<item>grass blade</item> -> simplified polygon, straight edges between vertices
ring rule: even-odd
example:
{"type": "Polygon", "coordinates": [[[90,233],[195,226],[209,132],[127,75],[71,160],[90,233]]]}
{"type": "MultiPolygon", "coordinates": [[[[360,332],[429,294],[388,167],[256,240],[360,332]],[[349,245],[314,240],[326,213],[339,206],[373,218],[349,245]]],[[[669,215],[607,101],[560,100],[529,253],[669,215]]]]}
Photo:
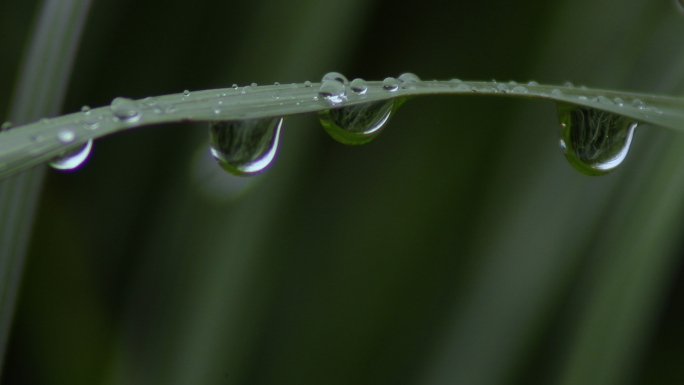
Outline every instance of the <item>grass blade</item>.
{"type": "MultiPolygon", "coordinates": [[[[47,0],[42,5],[21,70],[9,116],[11,121],[18,123],[28,122],[44,116],[50,116],[58,113],[61,107],[75,54],[89,5],[91,0],[79,0],[67,2],[56,0],[47,0]]],[[[4,362],[4,353],[9,333],[13,311],[34,215],[42,182],[43,168],[38,168],[0,182],[0,232],[2,239],[0,250],[0,317],[0,362],[4,362]]]]}

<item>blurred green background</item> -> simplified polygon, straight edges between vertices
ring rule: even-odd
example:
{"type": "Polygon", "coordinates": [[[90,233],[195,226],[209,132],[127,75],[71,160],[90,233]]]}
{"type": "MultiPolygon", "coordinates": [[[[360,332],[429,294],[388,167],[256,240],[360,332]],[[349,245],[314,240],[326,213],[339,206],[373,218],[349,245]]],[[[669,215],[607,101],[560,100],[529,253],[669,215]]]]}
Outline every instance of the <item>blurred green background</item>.
{"type": "MultiPolygon", "coordinates": [[[[586,177],[567,165],[560,150],[555,106],[548,102],[474,96],[419,97],[403,105],[380,137],[363,147],[342,146],[327,136],[313,115],[287,119],[278,159],[266,173],[246,180],[227,175],[208,157],[206,124],[182,124],[141,129],[97,140],[90,160],[77,172],[47,172],[31,242],[2,379],[7,384],[668,384],[684,381],[684,276],[681,263],[684,194],[684,135],[650,127],[639,129],[632,152],[622,167],[606,177],[586,177]]],[[[330,70],[375,81],[410,70],[425,79],[511,80],[561,84],[567,80],[590,87],[678,95],[684,91],[684,17],[671,1],[634,0],[490,1],[253,0],[249,1],[96,0],[92,4],[69,85],[64,112],[105,105],[118,95],[133,98],[242,84],[316,81],[330,70]]],[[[8,106],[25,45],[41,2],[34,0],[0,1],[0,105],[8,106]]]]}

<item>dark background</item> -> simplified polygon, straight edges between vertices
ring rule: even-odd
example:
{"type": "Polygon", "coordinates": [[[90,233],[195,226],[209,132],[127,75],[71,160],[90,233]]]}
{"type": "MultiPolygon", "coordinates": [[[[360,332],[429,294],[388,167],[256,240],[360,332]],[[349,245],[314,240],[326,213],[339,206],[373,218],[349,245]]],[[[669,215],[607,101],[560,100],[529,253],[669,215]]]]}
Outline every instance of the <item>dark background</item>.
{"type": "MultiPolygon", "coordinates": [[[[287,120],[278,159],[266,173],[246,180],[226,175],[207,155],[207,127],[196,123],[143,128],[98,140],[87,164],[77,171],[47,173],[3,375],[6,384],[630,384],[673,384],[684,378],[684,336],[682,332],[684,289],[681,270],[684,136],[657,128],[640,129],[626,164],[606,177],[584,177],[567,165],[559,148],[555,107],[551,102],[477,96],[420,97],[405,104],[379,138],[361,147],[344,146],[329,138],[312,115],[287,120]]],[[[425,79],[511,80],[561,84],[568,80],[591,87],[677,95],[684,87],[680,38],[684,32],[684,18],[669,1],[433,1],[408,2],[356,0],[242,1],[94,0],[71,78],[64,112],[105,105],[118,96],[135,98],[236,84],[317,81],[329,70],[376,81],[410,71],[425,79]]],[[[0,105],[8,106],[21,56],[39,1],[5,0],[0,5],[0,105]]]]}

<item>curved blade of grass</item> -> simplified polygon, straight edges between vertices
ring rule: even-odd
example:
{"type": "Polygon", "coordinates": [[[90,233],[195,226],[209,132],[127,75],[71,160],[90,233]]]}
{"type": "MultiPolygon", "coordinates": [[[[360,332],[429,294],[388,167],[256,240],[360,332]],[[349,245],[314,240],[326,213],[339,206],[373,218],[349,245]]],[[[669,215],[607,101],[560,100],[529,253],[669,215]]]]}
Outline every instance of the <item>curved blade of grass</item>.
{"type": "MultiPolygon", "coordinates": [[[[110,107],[102,107],[85,112],[68,114],[54,119],[46,119],[0,133],[0,178],[4,178],[49,160],[92,139],[136,127],[165,123],[192,121],[236,120],[283,116],[317,112],[334,107],[319,99],[317,92],[319,85],[292,84],[207,90],[194,92],[168,95],[135,101],[138,115],[133,119],[122,120],[115,116],[110,107]],[[59,139],[59,134],[70,131],[69,140],[59,139]]],[[[383,88],[382,81],[368,82],[368,91],[362,95],[356,95],[349,91],[348,100],[343,106],[348,106],[395,98],[437,94],[475,94],[538,98],[593,108],[625,116],[638,121],[678,130],[684,129],[684,98],[680,98],[574,87],[530,84],[524,86],[508,83],[485,82],[437,81],[416,82],[413,87],[390,92],[383,88]]]]}
{"type": "MultiPolygon", "coordinates": [[[[43,3],[24,61],[10,113],[10,120],[17,123],[29,122],[39,117],[57,114],[61,107],[73,61],[87,12],[90,4],[90,0],[80,0],[65,2],[57,0],[48,0],[43,3]]],[[[4,352],[9,333],[13,311],[32,223],[42,181],[43,169],[38,168],[0,182],[0,283],[0,364],[4,361],[4,352]]],[[[21,168],[15,171],[20,171],[27,168],[21,168]]]]}

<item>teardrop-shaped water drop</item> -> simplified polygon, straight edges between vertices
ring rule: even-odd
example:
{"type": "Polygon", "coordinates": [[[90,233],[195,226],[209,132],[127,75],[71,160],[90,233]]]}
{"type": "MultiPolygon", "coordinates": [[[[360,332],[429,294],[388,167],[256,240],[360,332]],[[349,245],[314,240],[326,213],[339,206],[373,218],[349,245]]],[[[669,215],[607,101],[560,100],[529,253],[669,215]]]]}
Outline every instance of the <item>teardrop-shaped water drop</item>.
{"type": "Polygon", "coordinates": [[[134,101],[130,99],[121,97],[116,97],[111,103],[110,107],[115,117],[123,121],[130,122],[137,121],[140,117],[140,111],[138,107],[134,101]]]}
{"type": "Polygon", "coordinates": [[[342,74],[338,72],[330,72],[326,74],[325,74],[322,79],[321,81],[322,83],[329,80],[335,80],[340,82],[344,84],[348,84],[348,79],[342,74]]]}
{"type": "Polygon", "coordinates": [[[345,85],[341,82],[337,80],[325,80],[321,85],[318,93],[320,99],[331,105],[339,105],[343,104],[346,100],[347,96],[346,89],[345,85]]]}
{"type": "Polygon", "coordinates": [[[93,144],[93,140],[91,139],[76,149],[69,151],[58,157],[52,160],[49,164],[52,168],[60,170],[73,170],[85,163],[91,152],[93,144]]]}
{"type": "Polygon", "coordinates": [[[562,103],[557,104],[560,126],[561,124],[561,146],[569,163],[577,170],[588,175],[603,175],[614,169],[622,163],[628,152],[637,123],[633,120],[624,116],[590,108],[562,103]]]}
{"type": "Polygon", "coordinates": [[[390,100],[368,103],[333,109],[323,111],[319,113],[319,118],[322,125],[331,137],[344,144],[357,145],[366,143],[379,135],[393,113],[404,100],[392,99],[390,100]]]}
{"type": "Polygon", "coordinates": [[[241,176],[248,176],[263,172],[272,162],[277,152],[283,117],[273,118],[256,119],[237,121],[217,121],[209,123],[210,150],[212,154],[222,168],[234,175],[241,176]]]}

